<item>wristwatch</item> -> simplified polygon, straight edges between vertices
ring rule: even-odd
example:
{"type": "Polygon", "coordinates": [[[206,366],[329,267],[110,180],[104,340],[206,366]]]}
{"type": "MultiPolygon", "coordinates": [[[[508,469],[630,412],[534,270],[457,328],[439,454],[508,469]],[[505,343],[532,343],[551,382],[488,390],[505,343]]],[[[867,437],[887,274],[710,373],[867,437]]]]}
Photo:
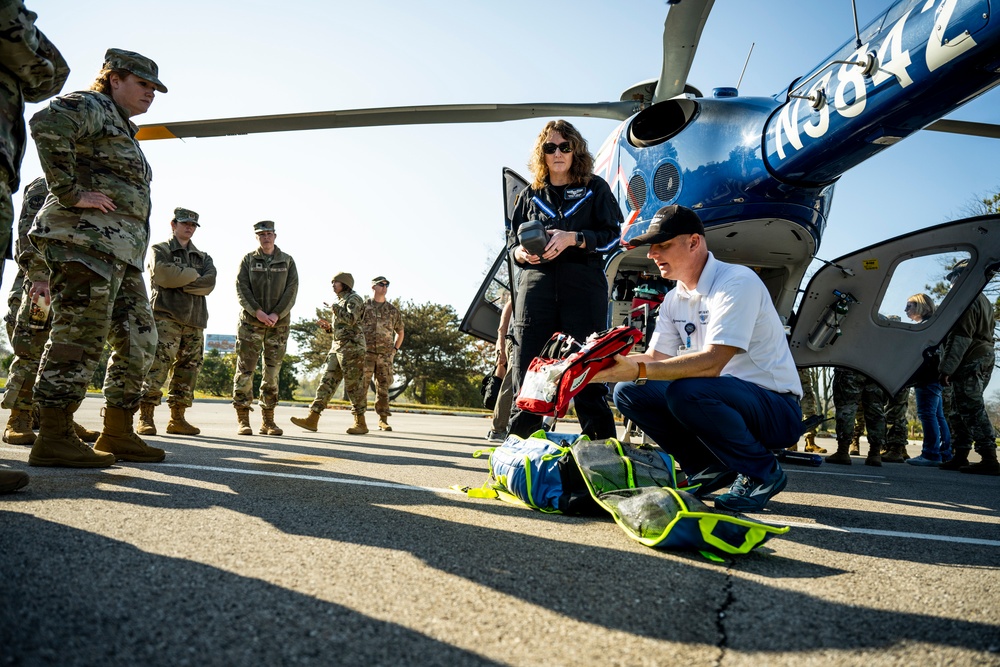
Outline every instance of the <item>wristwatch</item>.
{"type": "Polygon", "coordinates": [[[578,231],[576,234],[576,240],[575,245],[578,247],[582,247],[585,242],[585,237],[583,233],[578,231]]]}
{"type": "Polygon", "coordinates": [[[644,385],[647,381],[646,366],[644,362],[637,362],[638,369],[638,373],[637,377],[634,382],[634,384],[639,385],[644,385]]]}

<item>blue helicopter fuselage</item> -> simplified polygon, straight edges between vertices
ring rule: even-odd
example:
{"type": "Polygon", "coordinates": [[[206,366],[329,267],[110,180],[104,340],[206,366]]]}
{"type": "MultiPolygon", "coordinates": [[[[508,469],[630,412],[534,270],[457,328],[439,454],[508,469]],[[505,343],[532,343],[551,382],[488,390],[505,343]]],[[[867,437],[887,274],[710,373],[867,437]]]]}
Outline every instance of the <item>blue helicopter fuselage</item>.
{"type": "Polygon", "coordinates": [[[626,221],[621,241],[625,242],[644,232],[655,211],[673,202],[697,209],[707,229],[745,221],[781,221],[811,239],[811,253],[818,249],[830,210],[834,182],[846,171],[1000,83],[1000,21],[991,21],[989,0],[900,0],[860,32],[860,43],[852,38],[821,64],[772,98],[741,98],[734,89],[718,89],[714,98],[677,98],[652,105],[621,124],[599,151],[595,171],[614,187],[626,221]]]}

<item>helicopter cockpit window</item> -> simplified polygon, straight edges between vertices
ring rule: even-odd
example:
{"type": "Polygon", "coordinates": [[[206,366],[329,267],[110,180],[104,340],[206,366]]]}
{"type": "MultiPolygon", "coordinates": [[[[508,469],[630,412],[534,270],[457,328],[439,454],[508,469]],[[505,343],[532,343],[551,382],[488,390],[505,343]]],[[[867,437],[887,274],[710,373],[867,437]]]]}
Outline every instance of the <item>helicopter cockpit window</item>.
{"type": "Polygon", "coordinates": [[[889,285],[878,308],[879,319],[883,322],[918,328],[924,326],[925,317],[921,315],[919,307],[906,305],[917,295],[926,294],[935,307],[943,302],[952,286],[947,276],[953,266],[962,259],[971,259],[970,252],[950,251],[942,253],[926,255],[905,260],[896,266],[889,285]]]}

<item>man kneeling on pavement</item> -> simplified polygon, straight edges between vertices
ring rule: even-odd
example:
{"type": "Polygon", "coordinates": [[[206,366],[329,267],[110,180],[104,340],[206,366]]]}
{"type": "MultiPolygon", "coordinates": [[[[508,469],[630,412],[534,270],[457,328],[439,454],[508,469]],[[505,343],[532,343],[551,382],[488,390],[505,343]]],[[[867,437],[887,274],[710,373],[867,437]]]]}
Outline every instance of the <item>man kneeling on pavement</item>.
{"type": "Polygon", "coordinates": [[[677,281],[677,286],[665,296],[647,354],[616,358],[616,365],[597,374],[591,381],[618,382],[614,392],[615,406],[676,460],[685,473],[696,497],[731,486],[727,492],[717,497],[714,506],[737,512],[760,511],[788,482],[772,451],[790,447],[802,434],[800,399],[803,393],[780,318],[762,281],[750,268],[719,261],[708,251],[703,224],[693,210],[674,205],[659,209],[645,233],[629,241],[632,246],[650,245],[647,256],[656,263],[663,278],[677,281]]]}

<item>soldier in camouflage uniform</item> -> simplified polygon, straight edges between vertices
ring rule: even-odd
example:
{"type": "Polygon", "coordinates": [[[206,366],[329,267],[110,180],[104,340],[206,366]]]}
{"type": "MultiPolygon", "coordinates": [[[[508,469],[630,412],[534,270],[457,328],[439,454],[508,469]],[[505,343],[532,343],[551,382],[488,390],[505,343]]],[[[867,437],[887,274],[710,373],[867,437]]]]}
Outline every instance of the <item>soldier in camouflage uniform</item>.
{"type": "MultiPolygon", "coordinates": [[[[940,368],[941,385],[953,387],[952,409],[958,418],[948,420],[952,427],[953,459],[938,466],[944,470],[958,470],[964,473],[991,475],[1000,475],[1000,464],[998,464],[994,429],[985,408],[983,393],[990,381],[995,361],[993,334],[995,322],[993,308],[986,296],[980,293],[950,331],[943,344],[942,360],[940,368]],[[970,465],[968,459],[973,444],[982,461],[970,465]]],[[[969,261],[963,260],[954,266],[947,279],[954,284],[967,267],[969,261]]]]}
{"type": "Polygon", "coordinates": [[[149,237],[151,169],[134,137],[137,129],[131,118],[148,110],[157,91],[166,92],[154,61],[134,52],[108,49],[102,69],[90,90],[57,97],[31,119],[30,126],[50,191],[28,234],[48,265],[53,315],[52,330],[44,351],[33,397],[40,407],[40,430],[29,458],[29,464],[80,467],[112,466],[116,459],[137,462],[163,461],[165,451],[147,445],[132,429],[132,420],[142,395],[140,386],[156,350],[156,331],[142,273],[149,237]],[[92,451],[73,433],[72,421],[107,342],[112,349],[103,390],[106,403],[103,430],[92,451]]]}
{"type": "MultiPolygon", "coordinates": [[[[59,51],[35,25],[36,14],[26,9],[21,0],[1,0],[0,5],[0,275],[10,247],[14,216],[12,194],[19,189],[20,168],[25,146],[24,102],[40,102],[59,92],[68,77],[69,67],[59,51]]],[[[30,479],[24,472],[0,468],[0,493],[12,492],[26,485],[30,479]]]]}
{"type": "Polygon", "coordinates": [[[291,421],[302,428],[315,432],[318,427],[319,416],[326,407],[334,391],[343,379],[345,390],[352,405],[354,423],[346,432],[353,435],[369,433],[365,420],[367,404],[367,384],[364,376],[366,341],[361,322],[365,314],[365,300],[353,290],[354,280],[350,273],[342,272],[333,276],[332,283],[338,301],[331,306],[333,322],[319,321],[320,326],[333,334],[333,342],[328,356],[325,374],[306,418],[293,417],[291,421]]]}
{"type": "MultiPolygon", "coordinates": [[[[811,372],[807,369],[798,369],[798,376],[804,392],[801,402],[801,408],[803,419],[811,417],[818,414],[818,403],[813,385],[811,372]]],[[[804,433],[805,447],[806,452],[823,454],[828,453],[826,449],[818,446],[815,442],[815,437],[820,424],[817,424],[804,433]]],[[[798,443],[788,448],[791,451],[797,451],[798,447],[798,443]]]]}
{"type": "Polygon", "coordinates": [[[293,258],[279,249],[275,244],[276,235],[274,221],[259,221],[254,226],[259,248],[243,257],[237,278],[237,294],[242,309],[238,326],[236,348],[237,366],[233,388],[233,404],[237,412],[240,435],[251,435],[253,431],[249,422],[249,414],[253,401],[253,375],[263,351],[263,378],[260,390],[260,401],[262,416],[261,434],[281,436],[283,432],[274,421],[274,410],[278,402],[279,389],[278,380],[290,330],[290,313],[296,299],[298,284],[297,270],[293,258]]]}
{"type": "Polygon", "coordinates": [[[882,461],[886,463],[904,463],[908,457],[906,446],[908,442],[908,422],[906,414],[911,387],[907,386],[902,389],[894,396],[889,399],[885,407],[885,411],[887,431],[885,449],[882,453],[882,461]]]}
{"type": "Polygon", "coordinates": [[[156,321],[158,340],[155,358],[143,385],[144,396],[140,404],[140,418],[137,430],[140,435],[156,435],[153,413],[162,398],[161,388],[170,373],[170,379],[167,402],[172,413],[166,429],[167,434],[198,435],[201,430],[186,421],[185,412],[192,405],[194,389],[203,360],[204,346],[204,332],[208,319],[206,296],[215,289],[217,271],[211,257],[194,246],[190,239],[200,225],[197,212],[178,207],[171,222],[172,235],[170,240],[152,245],[153,255],[150,261],[151,302],[156,321]]]}
{"type": "Polygon", "coordinates": [[[393,431],[387,420],[390,415],[388,390],[393,378],[393,359],[396,353],[401,347],[404,337],[404,326],[400,310],[386,299],[387,290],[390,283],[383,275],[372,279],[373,296],[365,301],[366,305],[363,326],[367,349],[364,367],[364,385],[367,389],[374,375],[376,391],[375,409],[379,417],[379,429],[385,431],[393,431]]]}
{"type": "Polygon", "coordinates": [[[868,430],[869,452],[864,465],[881,466],[881,452],[886,441],[885,393],[877,384],[862,373],[838,367],[834,370],[833,387],[837,442],[837,451],[825,458],[828,463],[851,465],[851,460],[849,452],[856,422],[856,415],[860,406],[863,411],[868,430]]]}
{"type": "MultiPolygon", "coordinates": [[[[9,444],[30,445],[36,440],[33,425],[33,390],[45,344],[51,329],[51,309],[43,324],[31,320],[32,299],[21,299],[22,294],[36,294],[35,300],[48,301],[48,269],[41,256],[27,238],[28,231],[48,192],[44,178],[37,178],[26,187],[18,227],[18,237],[15,243],[15,256],[18,265],[15,286],[19,286],[13,325],[9,335],[14,353],[9,370],[2,406],[11,411],[3,436],[3,441],[9,444]]],[[[85,428],[74,421],[73,426],[78,437],[89,443],[96,442],[100,433],[85,428]]]]}

